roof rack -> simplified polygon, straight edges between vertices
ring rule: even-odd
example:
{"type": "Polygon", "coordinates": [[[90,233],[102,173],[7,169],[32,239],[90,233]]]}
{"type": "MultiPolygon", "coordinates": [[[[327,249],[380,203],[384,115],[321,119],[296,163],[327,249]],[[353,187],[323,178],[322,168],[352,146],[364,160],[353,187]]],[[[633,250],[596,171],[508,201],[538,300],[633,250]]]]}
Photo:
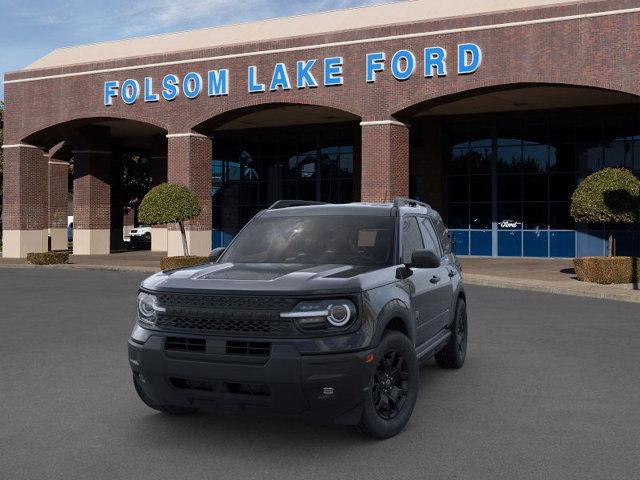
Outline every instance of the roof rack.
{"type": "Polygon", "coordinates": [[[291,207],[305,206],[316,205],[323,205],[327,202],[310,201],[300,200],[278,200],[271,205],[268,209],[269,210],[279,209],[291,207]]]}
{"type": "Polygon", "coordinates": [[[398,208],[404,206],[414,207],[421,206],[428,209],[431,209],[431,206],[429,204],[419,201],[403,197],[396,197],[393,202],[393,206],[398,208]]]}

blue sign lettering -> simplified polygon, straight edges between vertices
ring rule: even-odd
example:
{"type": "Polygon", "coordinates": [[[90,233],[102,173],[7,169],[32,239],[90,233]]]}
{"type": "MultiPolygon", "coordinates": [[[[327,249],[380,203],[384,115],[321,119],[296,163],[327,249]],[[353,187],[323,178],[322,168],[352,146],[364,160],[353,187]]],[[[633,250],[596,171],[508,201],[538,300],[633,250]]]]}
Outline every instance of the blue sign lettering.
{"type": "MultiPolygon", "coordinates": [[[[155,78],[148,76],[141,79],[110,80],[104,82],[103,99],[104,106],[111,106],[118,97],[127,105],[135,104],[140,98],[146,103],[157,102],[161,99],[172,102],[182,94],[188,99],[197,99],[205,90],[208,97],[220,97],[229,95],[232,72],[228,69],[212,69],[205,72],[191,71],[181,77],[172,73],[166,74],[160,81],[160,91],[154,90],[155,78]]],[[[343,85],[345,60],[343,56],[333,56],[320,59],[304,59],[289,63],[280,62],[274,63],[270,79],[256,66],[248,65],[246,80],[248,93],[263,93],[267,91],[266,80],[270,92],[285,92],[292,90],[292,79],[287,68],[295,66],[295,85],[297,89],[318,88],[319,84],[314,73],[315,64],[321,64],[322,85],[326,87],[343,85]]],[[[380,77],[400,81],[407,81],[413,77],[417,68],[422,68],[423,78],[444,77],[448,75],[447,64],[448,58],[446,49],[439,46],[430,46],[423,49],[422,55],[417,57],[412,50],[402,49],[392,52],[377,51],[366,54],[364,60],[365,83],[374,84],[380,77]],[[387,58],[390,58],[389,65],[390,74],[386,74],[387,58]]],[[[458,75],[467,75],[476,72],[482,64],[482,50],[476,43],[462,43],[457,45],[455,61],[458,75]]]]}
{"type": "Polygon", "coordinates": [[[210,70],[208,73],[208,96],[225,96],[229,94],[229,69],[223,69],[221,70],[210,70]]]}
{"type": "Polygon", "coordinates": [[[159,101],[159,94],[153,92],[153,81],[152,77],[145,77],[144,82],[144,102],[155,102],[159,101]]]}
{"type": "Polygon", "coordinates": [[[383,52],[377,52],[375,53],[371,53],[366,55],[366,81],[369,83],[376,81],[376,73],[384,71],[385,68],[384,63],[386,59],[386,54],[383,52]]]}
{"type": "Polygon", "coordinates": [[[480,47],[474,43],[458,44],[458,74],[469,74],[475,72],[480,66],[482,62],[482,53],[480,47]]]}
{"type": "Polygon", "coordinates": [[[318,60],[315,59],[311,59],[313,60],[299,61],[296,64],[296,83],[298,90],[306,87],[313,88],[318,87],[318,84],[311,70],[318,60]]]}
{"type": "Polygon", "coordinates": [[[163,89],[162,96],[165,100],[170,101],[174,100],[179,94],[178,79],[177,75],[169,74],[164,77],[162,83],[163,89]]]}
{"type": "Polygon", "coordinates": [[[424,49],[424,75],[426,78],[433,77],[434,69],[438,77],[447,75],[446,62],[446,50],[441,47],[430,47],[424,49]]]}
{"type": "Polygon", "coordinates": [[[281,88],[284,90],[290,90],[291,86],[287,71],[285,64],[281,63],[277,63],[274,68],[274,70],[270,86],[270,91],[275,91],[281,88]]]}
{"type": "Polygon", "coordinates": [[[127,79],[122,83],[121,94],[122,99],[124,103],[129,104],[135,103],[139,96],[140,92],[140,86],[137,80],[133,79],[127,79]]]}
{"type": "Polygon", "coordinates": [[[326,86],[343,85],[342,69],[343,70],[343,57],[331,57],[324,60],[324,85],[326,86]]]}
{"type": "Polygon", "coordinates": [[[257,93],[265,91],[265,85],[263,84],[257,83],[256,77],[257,77],[257,66],[248,66],[248,89],[249,93],[257,93]]]}

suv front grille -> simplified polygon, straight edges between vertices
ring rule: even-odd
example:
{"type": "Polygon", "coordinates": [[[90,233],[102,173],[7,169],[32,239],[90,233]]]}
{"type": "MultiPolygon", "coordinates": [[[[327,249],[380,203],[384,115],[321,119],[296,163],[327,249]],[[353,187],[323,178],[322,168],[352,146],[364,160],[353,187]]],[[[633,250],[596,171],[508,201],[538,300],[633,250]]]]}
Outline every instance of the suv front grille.
{"type": "Polygon", "coordinates": [[[293,308],[298,301],[285,297],[242,296],[208,295],[182,294],[162,293],[157,295],[160,304],[164,306],[187,307],[223,309],[273,310],[281,311],[284,309],[293,308]]]}
{"type": "Polygon", "coordinates": [[[213,335],[281,337],[296,335],[296,331],[289,319],[283,319],[279,317],[280,312],[292,309],[296,305],[297,300],[284,297],[257,297],[189,295],[183,294],[158,294],[159,304],[167,310],[158,314],[156,326],[162,329],[185,331],[213,335]]]}
{"type": "Polygon", "coordinates": [[[266,397],[271,396],[270,388],[266,385],[262,384],[255,384],[228,382],[188,378],[172,377],[168,380],[174,388],[186,390],[192,390],[208,392],[229,393],[239,395],[261,396],[266,397]]]}
{"type": "Polygon", "coordinates": [[[256,342],[234,341],[226,341],[226,354],[239,355],[264,356],[269,356],[270,354],[271,344],[266,342],[256,342]]]}
{"type": "Polygon", "coordinates": [[[266,336],[271,334],[276,336],[288,334],[292,332],[291,322],[288,320],[274,320],[276,321],[262,320],[226,319],[205,318],[207,316],[185,316],[161,314],[158,318],[156,325],[161,328],[187,330],[224,335],[224,334],[246,336],[266,336]]]}
{"type": "Polygon", "coordinates": [[[204,339],[193,338],[175,337],[166,337],[165,350],[172,350],[194,352],[206,352],[206,340],[204,339]]]}

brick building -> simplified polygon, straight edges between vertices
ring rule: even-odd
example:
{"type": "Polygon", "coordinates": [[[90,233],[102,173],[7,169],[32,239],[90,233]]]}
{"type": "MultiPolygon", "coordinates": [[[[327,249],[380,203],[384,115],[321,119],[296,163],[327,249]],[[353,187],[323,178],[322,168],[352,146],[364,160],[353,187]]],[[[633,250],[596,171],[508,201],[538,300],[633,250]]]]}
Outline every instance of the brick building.
{"type": "MultiPolygon", "coordinates": [[[[569,217],[569,198],[579,179],[604,166],[623,166],[640,171],[640,36],[640,5],[633,0],[447,0],[419,0],[60,49],[5,77],[4,257],[23,257],[26,253],[46,250],[48,234],[53,248],[66,248],[65,223],[66,162],[74,161],[74,253],[107,254],[122,230],[122,207],[114,200],[122,179],[119,160],[126,152],[140,152],[152,159],[152,183],[167,181],[190,186],[201,203],[204,212],[187,226],[192,253],[206,254],[212,246],[225,245],[253,214],[279,198],[296,198],[336,202],[389,200],[402,194],[427,201],[440,210],[450,226],[458,254],[554,257],[604,253],[608,227],[575,225],[569,217]]],[[[180,255],[179,233],[171,227],[153,229],[153,249],[180,255]]],[[[631,250],[638,234],[618,227],[618,251],[631,250]]]]}

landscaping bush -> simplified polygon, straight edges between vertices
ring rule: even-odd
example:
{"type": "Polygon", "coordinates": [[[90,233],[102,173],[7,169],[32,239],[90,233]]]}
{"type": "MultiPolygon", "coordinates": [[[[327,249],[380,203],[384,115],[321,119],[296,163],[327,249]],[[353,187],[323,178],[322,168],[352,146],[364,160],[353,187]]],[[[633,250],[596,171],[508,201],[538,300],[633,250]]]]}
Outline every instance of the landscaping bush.
{"type": "Polygon", "coordinates": [[[63,252],[49,251],[51,252],[33,253],[27,253],[27,262],[34,265],[42,265],[63,264],[67,264],[69,260],[69,252],[63,252]]]}
{"type": "Polygon", "coordinates": [[[637,270],[640,270],[640,258],[636,257],[583,257],[574,259],[574,264],[576,275],[578,280],[602,284],[615,284],[640,282],[640,275],[637,270]]]}
{"type": "Polygon", "coordinates": [[[183,252],[187,258],[189,256],[188,247],[184,225],[184,222],[197,217],[202,211],[195,194],[186,187],[181,185],[164,183],[155,187],[146,194],[141,203],[138,215],[139,220],[143,223],[151,225],[161,225],[173,223],[178,223],[181,232],[183,247],[183,252]]]}
{"type": "Polygon", "coordinates": [[[160,263],[160,267],[162,271],[193,266],[208,263],[208,257],[200,256],[175,256],[171,257],[165,257],[161,259],[160,263]]]}
{"type": "MultiPolygon", "coordinates": [[[[573,219],[579,223],[612,224],[629,224],[638,223],[640,219],[640,180],[634,176],[632,172],[623,168],[605,168],[590,175],[582,181],[572,195],[570,212],[573,219]]],[[[615,255],[615,246],[614,237],[610,235],[608,241],[608,256],[615,255]]]]}

